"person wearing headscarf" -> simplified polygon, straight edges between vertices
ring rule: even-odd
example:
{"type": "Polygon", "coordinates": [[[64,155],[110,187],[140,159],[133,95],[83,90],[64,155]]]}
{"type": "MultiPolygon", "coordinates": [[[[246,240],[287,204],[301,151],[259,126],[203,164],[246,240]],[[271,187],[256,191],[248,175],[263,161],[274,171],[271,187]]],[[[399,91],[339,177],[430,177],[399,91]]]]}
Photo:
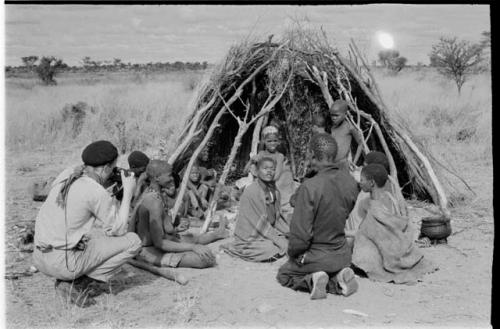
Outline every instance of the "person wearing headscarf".
{"type": "Polygon", "coordinates": [[[55,180],[49,193],[36,218],[34,240],[35,248],[33,254],[34,265],[43,273],[55,279],[56,292],[71,303],[84,307],[94,304],[95,300],[89,295],[87,287],[94,282],[107,282],[125,262],[137,255],[141,247],[140,240],[136,233],[127,233],[127,227],[130,203],[135,186],[134,174],[127,176],[122,171],[121,175],[124,191],[121,205],[103,186],[116,166],[118,152],[115,146],[109,142],[101,140],[91,143],[84,149],[81,157],[84,165],[63,171],[55,180]],[[96,233],[95,223],[100,223],[102,230],[96,233]]]}

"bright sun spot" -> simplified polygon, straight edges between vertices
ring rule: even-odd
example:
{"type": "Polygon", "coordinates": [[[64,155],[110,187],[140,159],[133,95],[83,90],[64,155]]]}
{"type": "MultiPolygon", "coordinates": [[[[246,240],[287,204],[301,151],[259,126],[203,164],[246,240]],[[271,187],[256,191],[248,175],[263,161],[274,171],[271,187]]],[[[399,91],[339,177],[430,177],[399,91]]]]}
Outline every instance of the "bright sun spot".
{"type": "Polygon", "coordinates": [[[377,35],[378,40],[381,46],[385,49],[392,49],[394,46],[394,40],[392,36],[388,33],[384,32],[378,32],[377,35]]]}

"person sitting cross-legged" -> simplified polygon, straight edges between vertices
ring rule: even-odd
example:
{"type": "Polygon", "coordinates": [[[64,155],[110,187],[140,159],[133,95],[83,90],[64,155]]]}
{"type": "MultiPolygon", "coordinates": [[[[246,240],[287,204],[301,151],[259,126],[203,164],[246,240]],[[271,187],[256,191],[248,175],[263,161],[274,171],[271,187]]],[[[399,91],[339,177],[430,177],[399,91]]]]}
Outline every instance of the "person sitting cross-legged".
{"type": "Polygon", "coordinates": [[[334,162],[337,152],[337,145],[335,140],[330,134],[315,134],[311,141],[311,165],[318,171],[315,176],[304,181],[297,191],[293,215],[290,226],[288,252],[289,260],[278,270],[277,279],[280,284],[291,289],[309,292],[311,299],[326,298],[327,292],[347,296],[357,291],[358,285],[350,265],[351,261],[351,250],[346,241],[344,230],[346,219],[353,207],[358,193],[358,187],[353,177],[345,170],[340,169],[334,162]]]}
{"type": "Polygon", "coordinates": [[[137,232],[141,239],[143,248],[137,258],[144,261],[160,267],[179,267],[206,268],[216,265],[215,256],[209,247],[205,245],[228,236],[225,219],[221,219],[219,227],[214,231],[198,235],[187,233],[179,236],[177,227],[173,223],[165,200],[162,192],[163,188],[171,187],[173,183],[172,168],[166,161],[158,160],[151,160],[146,169],[149,182],[135,216],[129,224],[129,230],[137,232]]]}

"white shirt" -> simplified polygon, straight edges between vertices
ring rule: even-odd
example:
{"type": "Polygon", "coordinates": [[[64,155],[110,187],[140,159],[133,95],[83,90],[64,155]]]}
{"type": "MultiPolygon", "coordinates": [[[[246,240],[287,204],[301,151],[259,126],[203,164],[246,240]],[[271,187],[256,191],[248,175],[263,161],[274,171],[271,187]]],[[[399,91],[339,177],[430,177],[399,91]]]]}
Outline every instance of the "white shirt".
{"type": "Polygon", "coordinates": [[[122,223],[118,220],[119,204],[104,187],[93,179],[85,175],[79,178],[70,186],[67,198],[66,209],[64,209],[55,202],[62,186],[62,182],[72,174],[74,170],[72,167],[62,172],[54,181],[52,188],[40,210],[36,219],[34,241],[36,246],[46,246],[51,245],[56,249],[70,249],[76,246],[84,234],[88,234],[93,227],[96,220],[101,223],[106,234],[112,236],[119,236],[125,234],[127,230],[127,223],[122,223]]]}

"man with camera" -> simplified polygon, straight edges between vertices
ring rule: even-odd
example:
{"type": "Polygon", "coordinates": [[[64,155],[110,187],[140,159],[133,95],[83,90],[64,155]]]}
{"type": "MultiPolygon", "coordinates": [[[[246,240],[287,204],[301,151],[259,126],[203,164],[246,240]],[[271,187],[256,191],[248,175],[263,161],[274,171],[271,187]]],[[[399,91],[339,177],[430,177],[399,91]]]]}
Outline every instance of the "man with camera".
{"type": "Polygon", "coordinates": [[[124,263],[138,254],[141,248],[141,242],[136,233],[127,232],[130,203],[136,184],[133,172],[128,176],[122,171],[123,198],[120,204],[103,186],[107,181],[116,166],[118,152],[115,146],[107,141],[98,141],[87,145],[82,154],[83,165],[74,169],[67,169],[56,178],[49,193],[36,218],[34,239],[35,245],[33,256],[35,266],[43,273],[56,279],[55,287],[58,294],[76,305],[85,307],[95,303],[88,285],[94,282],[107,282],[119,269],[124,263]],[[96,221],[102,226],[102,231],[97,231],[93,228],[96,221]]]}

